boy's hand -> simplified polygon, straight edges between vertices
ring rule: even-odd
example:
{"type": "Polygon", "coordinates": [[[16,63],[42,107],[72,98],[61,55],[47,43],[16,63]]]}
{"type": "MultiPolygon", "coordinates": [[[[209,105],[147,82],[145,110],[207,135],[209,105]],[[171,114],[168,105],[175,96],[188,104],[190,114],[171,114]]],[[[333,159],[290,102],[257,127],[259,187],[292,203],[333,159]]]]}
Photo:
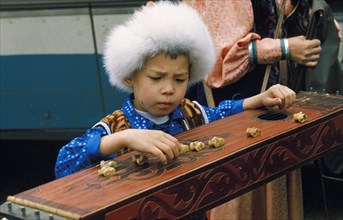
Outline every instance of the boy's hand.
{"type": "Polygon", "coordinates": [[[262,102],[265,107],[270,108],[276,106],[281,110],[285,108],[286,108],[290,107],[295,100],[296,99],[296,95],[294,91],[287,87],[279,84],[275,85],[274,85],[262,94],[262,102]]]}
{"type": "Polygon", "coordinates": [[[140,152],[149,153],[158,157],[163,164],[166,164],[170,160],[176,159],[179,155],[179,150],[180,144],[176,138],[164,132],[156,130],[127,129],[119,133],[124,133],[125,137],[125,146],[126,146],[132,149],[140,152]]]}

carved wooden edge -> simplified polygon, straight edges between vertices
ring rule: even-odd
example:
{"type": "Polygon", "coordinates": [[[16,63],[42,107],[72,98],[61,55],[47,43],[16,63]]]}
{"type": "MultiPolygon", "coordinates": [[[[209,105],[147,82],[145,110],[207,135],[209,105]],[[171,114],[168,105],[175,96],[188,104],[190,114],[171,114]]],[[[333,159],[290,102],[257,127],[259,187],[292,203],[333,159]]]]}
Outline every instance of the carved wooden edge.
{"type": "Polygon", "coordinates": [[[64,217],[68,219],[80,219],[81,216],[77,214],[73,213],[60,209],[59,209],[42,204],[37,203],[27,200],[15,197],[16,196],[8,196],[7,199],[8,202],[12,202],[12,203],[20,205],[24,207],[32,208],[32,209],[44,211],[48,213],[54,214],[59,216],[64,217]]]}
{"type": "Polygon", "coordinates": [[[246,152],[236,158],[232,158],[205,171],[189,178],[185,177],[182,182],[176,182],[164,189],[161,189],[145,197],[128,204],[119,207],[114,210],[108,210],[105,219],[117,218],[124,219],[171,219],[187,217],[193,213],[200,211],[204,211],[237,197],[265,183],[273,180],[301,166],[307,162],[314,160],[326,153],[336,148],[343,146],[342,121],[343,115],[339,115],[327,121],[323,121],[315,125],[310,126],[303,130],[257,148],[252,151],[246,152]]]}

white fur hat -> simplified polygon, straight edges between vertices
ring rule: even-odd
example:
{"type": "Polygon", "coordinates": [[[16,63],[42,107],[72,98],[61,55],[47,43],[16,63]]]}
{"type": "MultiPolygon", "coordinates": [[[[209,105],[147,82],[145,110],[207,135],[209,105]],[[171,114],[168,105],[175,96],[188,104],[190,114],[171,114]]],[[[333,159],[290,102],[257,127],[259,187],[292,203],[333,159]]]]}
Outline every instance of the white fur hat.
{"type": "Polygon", "coordinates": [[[143,6],[133,14],[127,22],[122,25],[113,28],[106,40],[104,48],[104,66],[109,76],[109,80],[112,85],[122,90],[130,92],[132,90],[124,84],[124,79],[143,67],[145,60],[147,56],[156,55],[162,51],[168,51],[174,48],[181,48],[189,54],[191,66],[190,79],[191,84],[202,80],[212,69],[215,63],[215,55],[211,37],[207,27],[194,9],[184,3],[177,3],[161,1],[151,6],[143,6]]]}

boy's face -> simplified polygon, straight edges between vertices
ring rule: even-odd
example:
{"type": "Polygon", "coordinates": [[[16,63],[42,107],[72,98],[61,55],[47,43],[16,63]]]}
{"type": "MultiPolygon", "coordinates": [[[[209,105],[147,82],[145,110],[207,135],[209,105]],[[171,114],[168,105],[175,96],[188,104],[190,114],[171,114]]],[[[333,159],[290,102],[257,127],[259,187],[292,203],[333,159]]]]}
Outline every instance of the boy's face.
{"type": "Polygon", "coordinates": [[[131,78],[125,80],[126,84],[133,89],[135,100],[134,98],[133,104],[136,109],[147,112],[155,116],[164,116],[170,113],[178,106],[185,95],[187,89],[189,78],[189,61],[187,57],[181,55],[174,59],[171,58],[167,55],[158,55],[147,60],[143,69],[138,72],[131,78]]]}

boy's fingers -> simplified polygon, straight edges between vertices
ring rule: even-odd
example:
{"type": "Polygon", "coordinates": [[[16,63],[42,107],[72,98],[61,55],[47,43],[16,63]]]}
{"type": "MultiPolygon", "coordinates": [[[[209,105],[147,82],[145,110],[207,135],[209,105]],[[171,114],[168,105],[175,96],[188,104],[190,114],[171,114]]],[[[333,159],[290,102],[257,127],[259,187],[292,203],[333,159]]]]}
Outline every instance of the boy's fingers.
{"type": "Polygon", "coordinates": [[[174,137],[168,134],[166,134],[166,139],[162,141],[167,145],[167,146],[170,151],[173,155],[173,158],[172,159],[179,156],[179,144],[178,140],[174,137]]]}

